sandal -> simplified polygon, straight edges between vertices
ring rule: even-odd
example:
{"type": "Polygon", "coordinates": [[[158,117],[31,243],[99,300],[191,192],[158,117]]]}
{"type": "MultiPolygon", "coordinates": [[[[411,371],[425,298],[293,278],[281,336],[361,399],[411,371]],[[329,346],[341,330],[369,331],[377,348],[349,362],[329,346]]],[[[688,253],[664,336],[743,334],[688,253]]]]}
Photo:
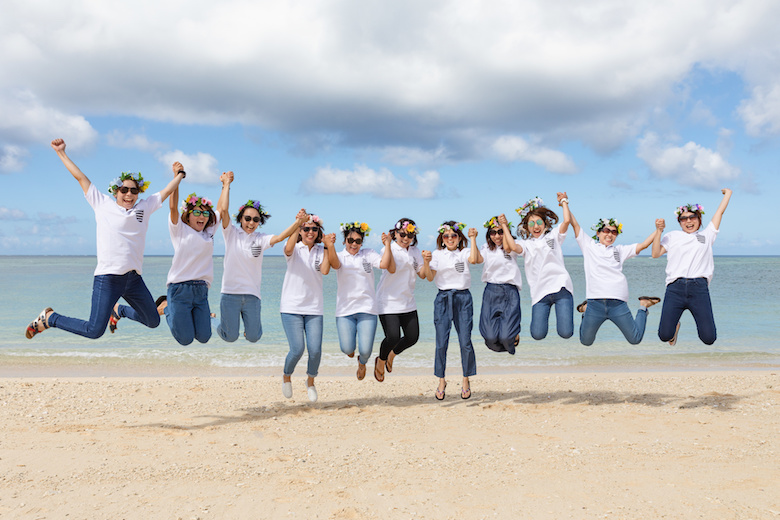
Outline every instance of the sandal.
{"type": "Polygon", "coordinates": [[[362,380],[365,378],[366,372],[366,365],[359,362],[357,371],[356,375],[358,380],[362,380]]]}
{"type": "Polygon", "coordinates": [[[468,388],[462,388],[461,393],[461,398],[464,400],[466,400],[470,398],[471,396],[471,392],[470,387],[468,388]]]}
{"type": "Polygon", "coordinates": [[[441,401],[445,399],[445,392],[447,384],[445,381],[444,389],[439,390],[438,386],[435,393],[435,395],[436,399],[441,401]]]}
{"type": "Polygon", "coordinates": [[[29,324],[26,329],[25,335],[27,339],[32,339],[36,335],[43,331],[39,329],[39,325],[43,325],[43,330],[49,329],[50,327],[47,322],[47,316],[46,316],[49,312],[53,312],[53,308],[47,307],[40,313],[38,317],[29,324]]]}
{"type": "MultiPolygon", "coordinates": [[[[385,366],[388,373],[392,373],[393,369],[393,363],[391,359],[390,355],[388,355],[388,358],[385,363],[385,366]]],[[[395,355],[393,355],[392,359],[394,359],[395,355]]]]}
{"type": "Polygon", "coordinates": [[[641,296],[638,298],[640,302],[643,300],[647,300],[650,304],[644,307],[647,307],[660,303],[661,299],[662,298],[656,297],[645,296],[641,296]]]}
{"type": "Polygon", "coordinates": [[[109,329],[112,334],[117,330],[117,324],[120,318],[120,317],[116,312],[113,308],[109,320],[109,329]]]}
{"type": "Polygon", "coordinates": [[[678,322],[676,326],[676,330],[674,335],[672,339],[668,342],[670,346],[675,346],[677,342],[679,332],[680,328],[680,323],[678,322]]]}
{"type": "Polygon", "coordinates": [[[588,300],[584,301],[576,307],[576,310],[581,313],[584,313],[586,309],[587,305],[587,301],[588,300]]]}
{"type": "Polygon", "coordinates": [[[384,380],[384,372],[380,373],[378,369],[378,364],[379,358],[378,355],[375,359],[374,378],[379,382],[383,382],[384,380]]]}

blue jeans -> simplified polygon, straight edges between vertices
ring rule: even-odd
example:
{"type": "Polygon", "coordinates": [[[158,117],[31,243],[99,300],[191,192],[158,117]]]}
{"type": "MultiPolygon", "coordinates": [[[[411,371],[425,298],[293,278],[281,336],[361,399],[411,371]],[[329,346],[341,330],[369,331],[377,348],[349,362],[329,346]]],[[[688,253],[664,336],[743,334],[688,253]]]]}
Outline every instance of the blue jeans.
{"type": "Polygon", "coordinates": [[[445,377],[446,357],[451,328],[454,322],[459,341],[461,357],[463,377],[469,377],[476,374],[476,360],[471,338],[471,334],[473,326],[473,303],[471,293],[467,290],[439,290],[434,302],[434,318],[436,347],[434,372],[435,376],[441,378],[445,377]]]}
{"type": "Polygon", "coordinates": [[[684,310],[688,309],[693,316],[697,327],[699,337],[704,344],[711,345],[716,341],[717,336],[707,280],[703,278],[679,278],[667,286],[663,303],[658,332],[660,340],[666,342],[671,340],[674,336],[677,324],[684,310]]]}
{"type": "Polygon", "coordinates": [[[520,296],[517,286],[510,284],[497,284],[487,283],[483,292],[482,305],[479,323],[479,330],[485,341],[486,346],[492,351],[515,353],[515,339],[521,330],[521,317],[520,296]]]}
{"type": "Polygon", "coordinates": [[[207,343],[212,335],[208,294],[208,286],[205,281],[199,280],[168,284],[167,293],[167,306],[165,310],[166,319],[175,340],[182,345],[189,345],[195,338],[201,343],[207,343]]]}
{"type": "Polygon", "coordinates": [[[118,315],[143,324],[151,328],[157,327],[161,321],[153,299],[141,276],[135,271],[131,271],[122,275],[101,275],[95,276],[93,282],[92,303],[89,321],[63,316],[53,312],[48,319],[48,325],[89,338],[94,339],[101,337],[104,333],[107,326],[112,309],[121,296],[130,306],[120,305],[118,309],[118,315]]]}
{"type": "Polygon", "coordinates": [[[530,328],[530,332],[532,337],[537,340],[544,339],[548,332],[548,328],[550,309],[554,304],[556,317],[558,335],[566,340],[572,336],[574,331],[573,318],[573,298],[571,293],[563,287],[559,292],[547,295],[538,302],[532,306],[532,316],[530,328]]]}
{"type": "Polygon", "coordinates": [[[648,310],[644,307],[640,307],[637,312],[636,318],[633,317],[626,302],[615,299],[587,299],[587,307],[582,320],[580,330],[580,340],[583,345],[589,346],[593,344],[597,333],[604,321],[609,320],[616,324],[630,344],[635,345],[641,343],[645,330],[648,310]]]}
{"type": "Polygon", "coordinates": [[[357,345],[359,356],[359,363],[366,364],[371,356],[377,327],[378,319],[376,315],[365,313],[357,313],[352,315],[336,317],[336,323],[341,351],[348,355],[354,354],[357,345]]]}
{"type": "Polygon", "coordinates": [[[233,342],[239,337],[240,319],[243,320],[246,339],[250,342],[256,342],[262,337],[261,310],[261,301],[257,296],[246,294],[228,294],[222,293],[220,304],[220,322],[217,328],[217,333],[224,341],[233,342]]]}
{"type": "Polygon", "coordinates": [[[305,349],[308,351],[307,375],[313,378],[317,376],[321,358],[322,333],[323,329],[323,315],[305,315],[281,313],[282,324],[288,340],[289,350],[284,363],[284,375],[291,376],[305,349]]]}

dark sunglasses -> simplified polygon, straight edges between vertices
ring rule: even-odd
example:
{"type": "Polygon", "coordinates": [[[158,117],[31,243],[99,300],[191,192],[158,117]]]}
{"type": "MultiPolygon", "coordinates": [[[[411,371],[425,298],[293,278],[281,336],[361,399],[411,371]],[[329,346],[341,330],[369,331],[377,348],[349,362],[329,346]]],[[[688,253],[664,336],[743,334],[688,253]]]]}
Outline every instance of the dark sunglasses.
{"type": "Polygon", "coordinates": [[[413,233],[402,232],[398,232],[398,235],[402,238],[414,238],[415,234],[413,233]]]}
{"type": "Polygon", "coordinates": [[[319,228],[316,226],[310,227],[306,226],[308,227],[302,227],[302,231],[305,233],[311,232],[314,231],[318,231],[319,228]]]}
{"type": "Polygon", "coordinates": [[[445,239],[453,239],[458,237],[458,235],[456,234],[442,234],[442,237],[445,239]]]}
{"type": "Polygon", "coordinates": [[[210,211],[206,210],[190,210],[190,213],[195,216],[200,216],[209,217],[210,215],[210,211]]]}
{"type": "Polygon", "coordinates": [[[255,223],[260,222],[261,218],[256,216],[254,217],[250,217],[252,216],[245,215],[243,218],[245,222],[250,222],[254,221],[255,223]]]}
{"type": "Polygon", "coordinates": [[[697,216],[695,215],[691,215],[687,216],[682,216],[678,218],[678,222],[681,222],[697,220],[697,216]]]}
{"type": "Polygon", "coordinates": [[[136,195],[138,194],[140,190],[136,187],[132,188],[124,186],[118,188],[118,191],[123,194],[129,193],[128,192],[128,191],[133,194],[136,195]]]}
{"type": "Polygon", "coordinates": [[[611,234],[615,236],[619,235],[618,234],[618,230],[616,229],[612,229],[602,228],[602,230],[600,230],[606,234],[611,234]]]}
{"type": "Polygon", "coordinates": [[[359,245],[360,245],[363,243],[363,239],[361,238],[356,238],[358,239],[353,238],[349,237],[351,238],[347,238],[347,243],[351,244],[355,243],[359,245]]]}
{"type": "Polygon", "coordinates": [[[493,229],[489,230],[489,236],[499,235],[503,235],[504,233],[503,229],[493,229]]]}

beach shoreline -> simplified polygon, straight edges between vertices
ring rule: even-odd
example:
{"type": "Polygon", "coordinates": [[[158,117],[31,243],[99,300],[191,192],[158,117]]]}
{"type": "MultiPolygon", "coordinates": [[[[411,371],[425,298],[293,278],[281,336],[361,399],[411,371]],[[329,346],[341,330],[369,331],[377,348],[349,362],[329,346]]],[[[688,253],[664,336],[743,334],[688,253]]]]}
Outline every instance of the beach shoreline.
{"type": "Polygon", "coordinates": [[[445,401],[434,400],[434,376],[390,374],[383,384],[375,381],[323,375],[316,380],[321,399],[315,404],[307,402],[303,372],[293,378],[293,400],[282,398],[279,377],[0,377],[0,516],[11,518],[314,518],[319,519],[384,518],[777,518],[780,514],[780,469],[776,463],[780,442],[780,369],[765,370],[574,372],[519,373],[477,376],[472,379],[473,398],[461,400],[459,373],[449,376],[445,401]]]}

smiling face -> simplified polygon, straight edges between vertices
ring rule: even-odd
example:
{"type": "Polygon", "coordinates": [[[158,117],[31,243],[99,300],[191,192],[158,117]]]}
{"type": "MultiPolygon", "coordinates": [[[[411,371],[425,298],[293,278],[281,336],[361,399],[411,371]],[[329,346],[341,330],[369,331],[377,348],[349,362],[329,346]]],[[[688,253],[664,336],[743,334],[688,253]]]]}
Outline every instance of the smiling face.
{"type": "Polygon", "coordinates": [[[686,211],[682,213],[678,219],[682,230],[687,233],[693,233],[697,231],[700,227],[701,223],[700,218],[696,213],[686,211]]]}
{"type": "Polygon", "coordinates": [[[345,239],[344,242],[346,251],[351,255],[355,255],[358,253],[362,246],[363,237],[358,233],[352,230],[345,239]]]}
{"type": "Polygon", "coordinates": [[[412,243],[414,239],[414,233],[406,233],[404,230],[394,232],[394,239],[397,244],[402,248],[407,249],[412,243]]]}
{"type": "Polygon", "coordinates": [[[299,232],[301,240],[304,244],[310,248],[315,244],[318,237],[319,229],[318,224],[310,220],[301,227],[299,232]]]}
{"type": "Polygon", "coordinates": [[[538,238],[544,234],[546,230],[546,226],[544,218],[540,215],[534,213],[530,213],[526,226],[527,230],[533,238],[538,238]]]}
{"type": "Polygon", "coordinates": [[[240,221],[242,230],[243,230],[248,234],[255,232],[260,225],[260,216],[259,211],[252,207],[248,207],[243,210],[240,221]]]}
{"type": "Polygon", "coordinates": [[[127,193],[121,193],[121,188],[116,190],[115,195],[118,205],[128,210],[133,208],[138,199],[138,187],[136,182],[128,179],[123,182],[123,187],[128,188],[127,193]],[[132,194],[132,190],[136,190],[136,194],[132,194]]]}
{"type": "Polygon", "coordinates": [[[453,251],[457,249],[459,244],[459,235],[452,230],[448,229],[442,235],[442,243],[449,251],[453,251]]]}
{"type": "Polygon", "coordinates": [[[597,232],[597,236],[600,244],[607,246],[613,245],[617,237],[618,231],[616,227],[609,225],[607,225],[597,232]]]}
{"type": "Polygon", "coordinates": [[[503,234],[504,232],[502,228],[492,227],[488,232],[488,238],[496,247],[503,248],[503,234]]]}
{"type": "Polygon", "coordinates": [[[196,231],[200,232],[204,230],[208,222],[211,213],[210,210],[202,210],[200,206],[196,206],[193,210],[189,210],[186,221],[183,219],[187,225],[196,231]]]}

